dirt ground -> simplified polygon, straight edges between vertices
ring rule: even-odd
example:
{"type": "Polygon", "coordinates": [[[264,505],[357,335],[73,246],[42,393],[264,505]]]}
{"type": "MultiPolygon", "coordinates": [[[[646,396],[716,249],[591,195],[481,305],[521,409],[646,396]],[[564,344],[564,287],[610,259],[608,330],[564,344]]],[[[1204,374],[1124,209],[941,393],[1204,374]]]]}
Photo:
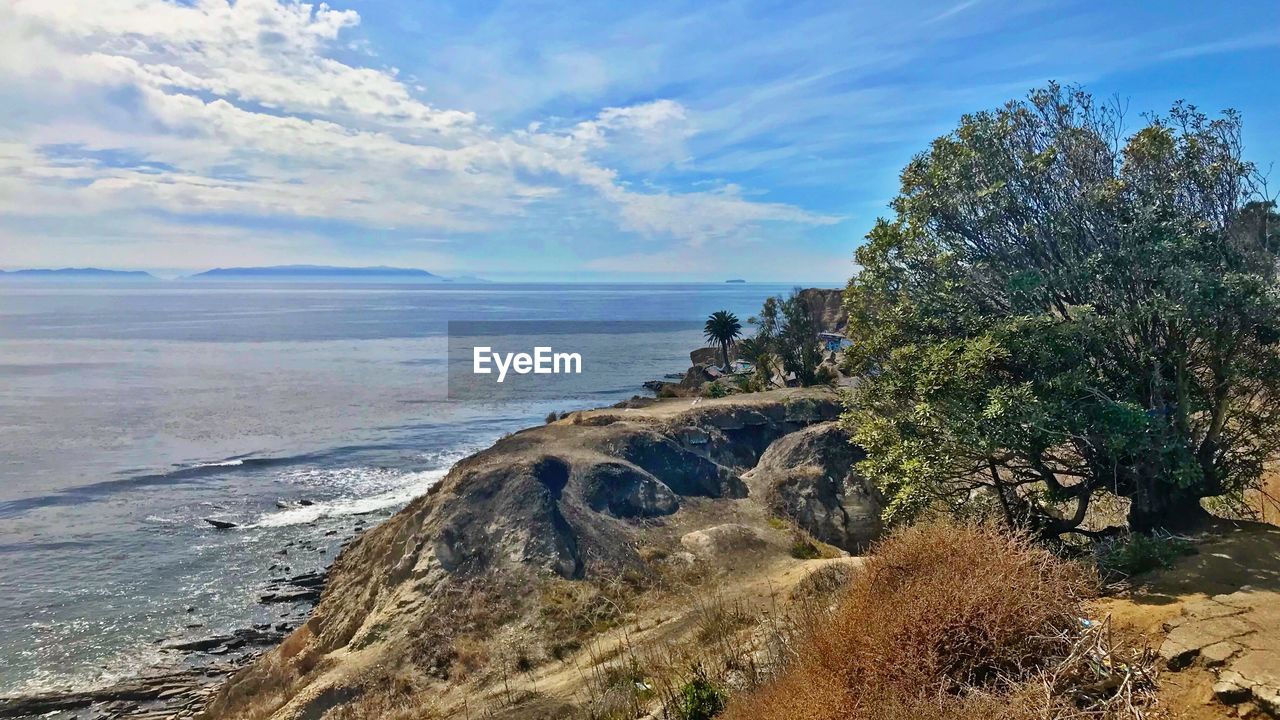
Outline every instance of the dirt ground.
{"type": "Polygon", "coordinates": [[[1219,521],[1198,546],[1198,552],[1177,562],[1173,568],[1137,578],[1132,589],[1120,596],[1099,601],[1098,615],[1110,614],[1116,626],[1144,634],[1161,654],[1162,664],[1171,665],[1162,675],[1161,699],[1163,716],[1185,720],[1276,716],[1280,708],[1272,703],[1280,689],[1280,527],[1264,523],[1219,521]],[[1214,694],[1230,688],[1217,683],[1233,680],[1242,692],[1225,694],[1230,704],[1224,704],[1214,694]]]}

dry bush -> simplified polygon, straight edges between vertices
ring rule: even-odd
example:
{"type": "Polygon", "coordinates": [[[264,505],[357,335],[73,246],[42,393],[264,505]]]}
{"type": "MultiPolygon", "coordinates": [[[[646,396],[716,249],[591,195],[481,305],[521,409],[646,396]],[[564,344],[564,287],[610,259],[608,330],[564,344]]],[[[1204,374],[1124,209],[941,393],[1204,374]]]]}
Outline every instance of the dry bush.
{"type": "Polygon", "coordinates": [[[792,600],[821,599],[831,597],[846,587],[856,571],[854,566],[846,563],[833,563],[824,566],[812,572],[799,582],[789,595],[792,600]]]}
{"type": "Polygon", "coordinates": [[[1001,718],[1044,717],[1049,714],[1042,696],[1027,690],[1026,680],[1039,676],[1051,659],[1063,653],[1062,638],[1078,626],[1084,602],[1095,581],[1080,567],[991,527],[932,524],[905,529],[878,546],[862,570],[855,574],[833,611],[792,644],[793,661],[773,682],[736,698],[724,715],[730,720],[891,720],[895,718],[1001,718]]]}
{"type": "Polygon", "coordinates": [[[296,693],[301,684],[300,674],[295,663],[281,657],[276,650],[265,655],[253,666],[236,674],[225,684],[220,692],[202,714],[203,718],[231,717],[247,720],[259,720],[270,717],[296,693]]]}
{"type": "Polygon", "coordinates": [[[354,697],[338,704],[322,716],[328,720],[441,720],[445,717],[436,706],[427,681],[408,668],[394,669],[379,666],[365,673],[348,692],[354,697]]]}

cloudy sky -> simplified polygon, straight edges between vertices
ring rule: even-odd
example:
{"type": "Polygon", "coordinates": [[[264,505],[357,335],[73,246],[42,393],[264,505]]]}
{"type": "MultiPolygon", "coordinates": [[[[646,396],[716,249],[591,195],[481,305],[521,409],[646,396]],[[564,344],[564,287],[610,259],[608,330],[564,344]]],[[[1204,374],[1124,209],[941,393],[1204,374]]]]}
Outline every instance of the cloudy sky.
{"type": "Polygon", "coordinates": [[[893,194],[901,165],[967,111],[992,107],[1050,79],[1082,83],[1097,94],[1122,96],[1134,117],[1183,97],[1210,111],[1232,106],[1244,112],[1248,155],[1265,165],[1280,158],[1280,2],[1129,2],[995,0],[784,2],[508,3],[489,0],[336,0],[332,7],[277,0],[0,0],[0,268],[79,265],[176,271],[220,266],[300,263],[408,266],[503,279],[614,279],[840,281],[850,273],[852,251],[893,194]]]}

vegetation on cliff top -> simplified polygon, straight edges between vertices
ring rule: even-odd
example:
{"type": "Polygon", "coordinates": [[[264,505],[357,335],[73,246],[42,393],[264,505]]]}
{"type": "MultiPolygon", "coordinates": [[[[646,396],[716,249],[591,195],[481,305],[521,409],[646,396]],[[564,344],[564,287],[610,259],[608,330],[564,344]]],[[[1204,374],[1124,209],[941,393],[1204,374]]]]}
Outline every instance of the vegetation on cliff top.
{"type": "Polygon", "coordinates": [[[733,698],[723,717],[727,720],[872,720],[917,719],[1120,717],[1130,701],[1150,689],[1140,652],[1125,648],[1115,652],[1116,667],[1082,660],[1075,651],[1090,632],[1081,620],[1093,581],[1079,565],[1065,561],[1019,537],[989,527],[946,525],[920,525],[901,531],[878,546],[861,570],[854,574],[832,610],[814,617],[791,645],[791,662],[772,682],[733,698]]]}
{"type": "Polygon", "coordinates": [[[903,520],[939,504],[964,505],[983,497],[1011,522],[1051,538],[1066,532],[1086,533],[1091,500],[1108,494],[1129,500],[1128,524],[1134,531],[1183,527],[1201,517],[1200,498],[1240,494],[1258,483],[1265,461],[1280,449],[1280,294],[1277,290],[1280,222],[1253,165],[1242,158],[1240,117],[1230,110],[1215,120],[1182,103],[1125,137],[1122,113],[1078,91],[1052,85],[997,110],[969,115],[905,167],[892,218],[879,221],[856,256],[862,268],[845,293],[855,347],[847,356],[850,371],[863,377],[845,420],[868,456],[860,467],[888,492],[890,513],[903,520]]]}

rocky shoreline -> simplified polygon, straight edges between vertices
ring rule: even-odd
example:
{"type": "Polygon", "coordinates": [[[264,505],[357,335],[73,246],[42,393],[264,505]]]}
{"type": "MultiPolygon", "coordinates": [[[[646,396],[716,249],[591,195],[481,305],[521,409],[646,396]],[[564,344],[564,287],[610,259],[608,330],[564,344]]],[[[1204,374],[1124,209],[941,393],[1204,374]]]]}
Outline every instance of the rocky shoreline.
{"type": "MultiPolygon", "coordinates": [[[[328,578],[328,568],[293,574],[285,574],[272,578],[270,584],[259,589],[258,604],[282,606],[281,620],[273,623],[261,623],[227,632],[191,638],[157,640],[162,651],[176,655],[171,666],[141,670],[138,676],[98,688],[0,696],[0,718],[55,718],[69,720],[114,720],[118,718],[191,718],[203,709],[211,696],[226,679],[276,645],[307,620],[320,597],[328,578]]],[[[283,545],[278,555],[284,560],[290,550],[315,552],[322,549],[316,539],[300,539],[283,545]]],[[[365,519],[355,516],[357,520],[344,529],[340,547],[344,547],[368,527],[365,519]]],[[[290,566],[280,561],[272,569],[288,572],[290,566]]],[[[325,536],[330,539],[338,539],[338,531],[330,529],[325,536]]]]}
{"type": "MultiPolygon", "coordinates": [[[[269,569],[286,573],[271,578],[270,583],[257,591],[258,605],[285,607],[281,620],[199,637],[156,640],[162,651],[176,654],[171,664],[140,670],[137,676],[97,688],[0,695],[0,719],[53,718],[60,720],[115,720],[119,718],[189,718],[197,716],[223,682],[278,644],[305,623],[319,601],[329,577],[329,567],[290,575],[289,554],[326,552],[318,537],[286,543],[277,554],[278,561],[269,569]]],[[[373,524],[361,515],[353,515],[354,522],[340,530],[328,530],[322,540],[339,541],[334,549],[339,552],[373,524]]],[[[204,519],[213,532],[237,532],[237,523],[204,519]]],[[[618,407],[642,407],[655,401],[652,397],[635,396],[618,407]]]]}

